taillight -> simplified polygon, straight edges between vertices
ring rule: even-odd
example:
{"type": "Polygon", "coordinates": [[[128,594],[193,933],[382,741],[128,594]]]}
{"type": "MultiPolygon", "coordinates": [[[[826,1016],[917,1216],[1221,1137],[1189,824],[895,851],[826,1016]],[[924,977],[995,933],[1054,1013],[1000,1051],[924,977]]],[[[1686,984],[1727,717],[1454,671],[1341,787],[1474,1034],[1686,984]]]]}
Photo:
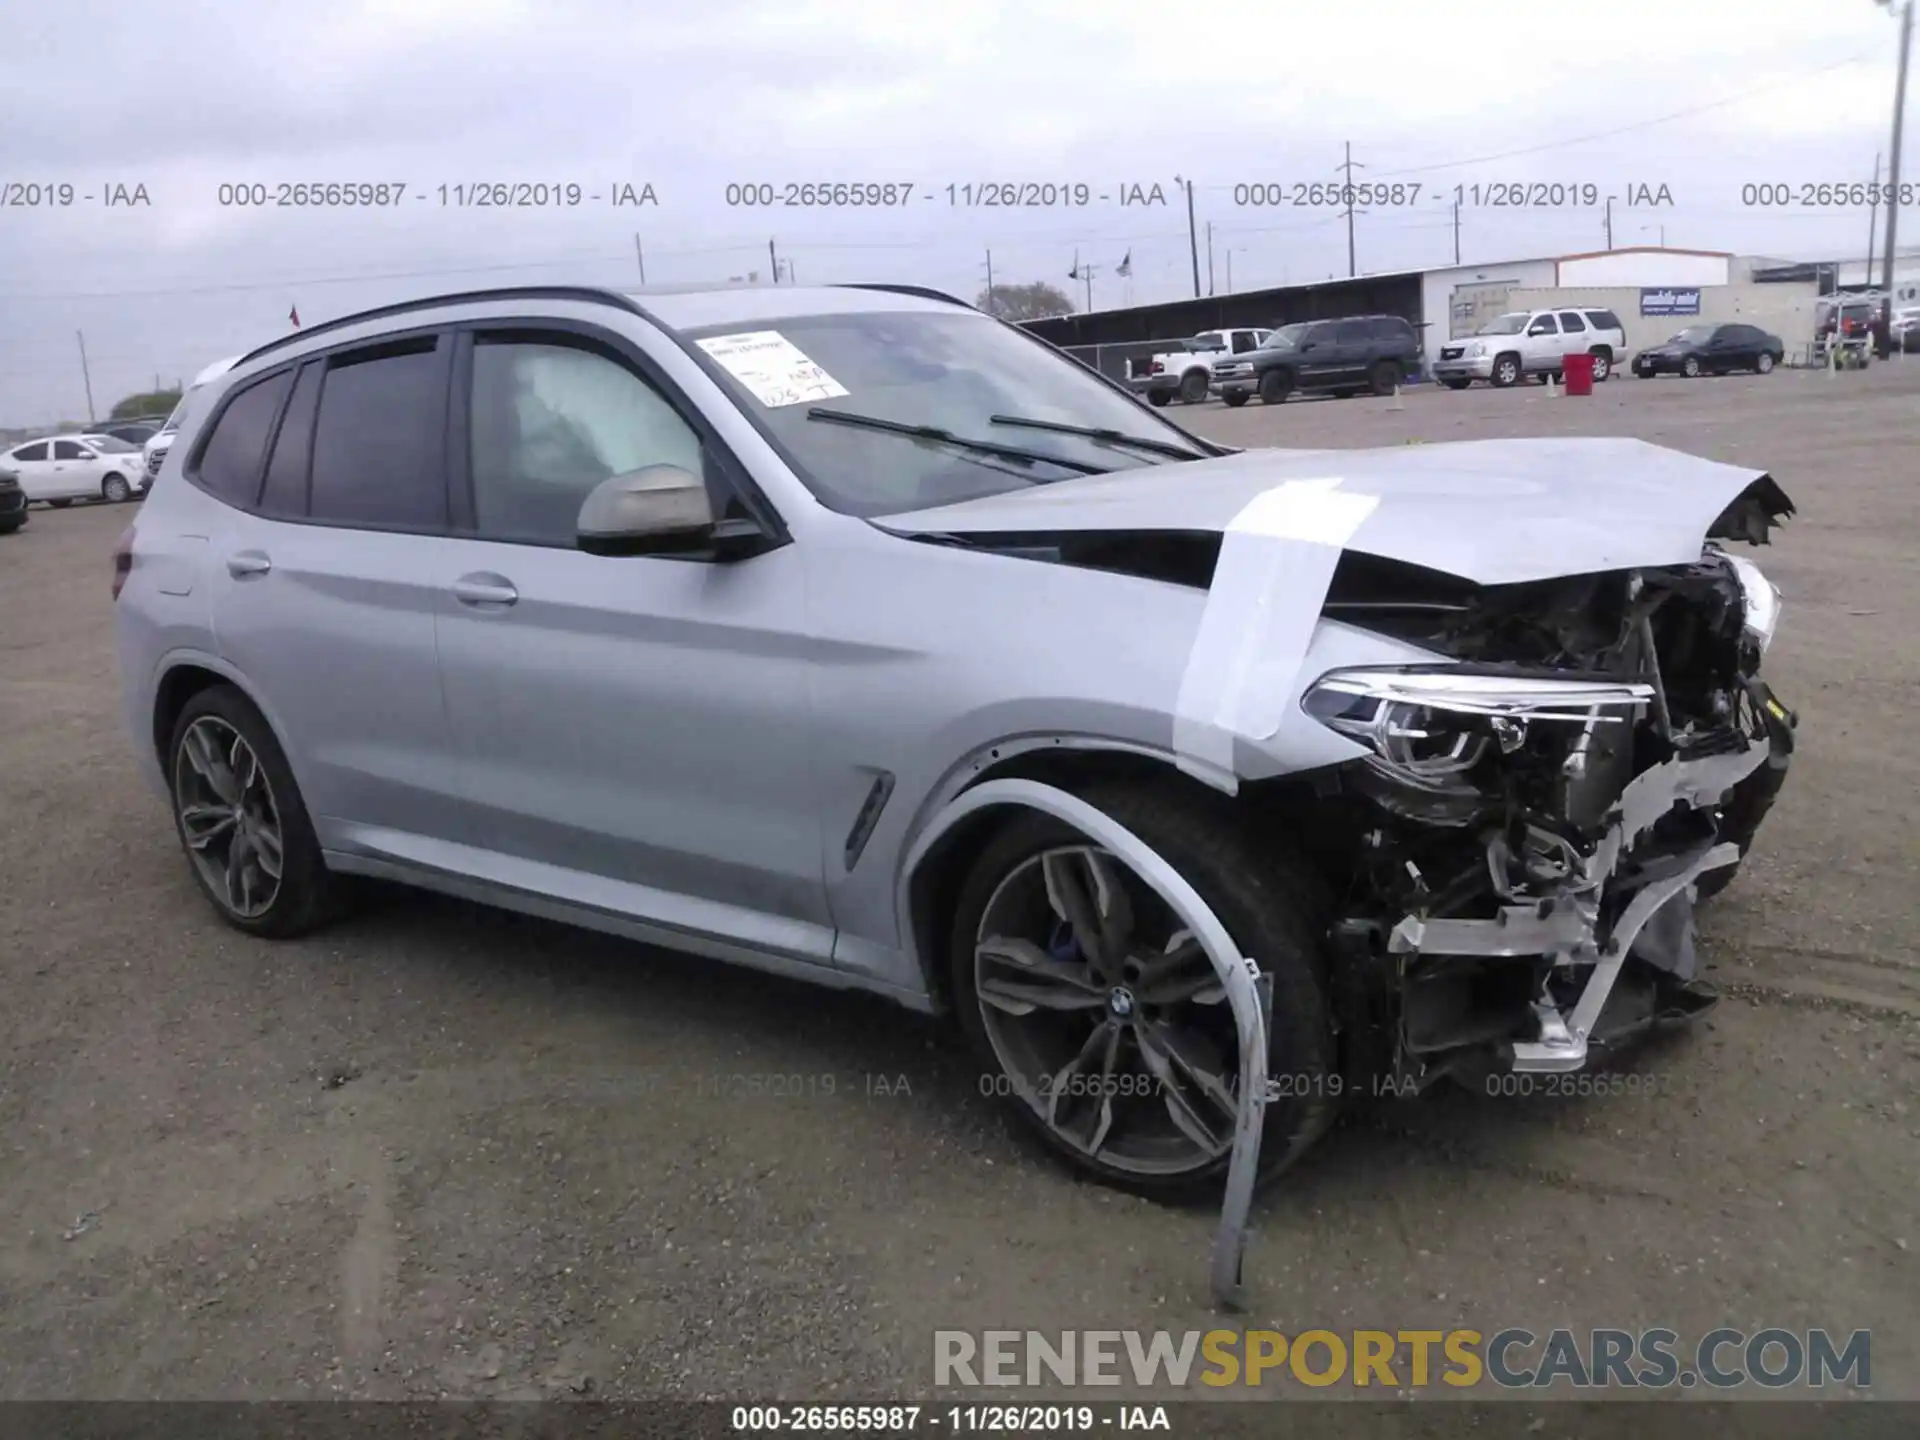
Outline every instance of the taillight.
{"type": "Polygon", "coordinates": [[[1159,374],[1164,373],[1165,368],[1163,362],[1156,360],[1150,363],[1149,374],[1159,374]]]}
{"type": "Polygon", "coordinates": [[[129,525],[123,532],[116,543],[113,553],[112,597],[116,601],[120,596],[132,567],[135,526],[129,525]]]}

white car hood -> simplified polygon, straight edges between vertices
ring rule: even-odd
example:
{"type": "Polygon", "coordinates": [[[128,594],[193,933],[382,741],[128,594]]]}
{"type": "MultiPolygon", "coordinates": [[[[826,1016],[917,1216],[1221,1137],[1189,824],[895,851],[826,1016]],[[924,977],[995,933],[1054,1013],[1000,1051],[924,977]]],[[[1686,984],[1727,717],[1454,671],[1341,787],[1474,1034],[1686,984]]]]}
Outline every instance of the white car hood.
{"type": "Polygon", "coordinates": [[[1793,513],[1793,505],[1767,474],[1627,438],[1545,438],[1477,441],[1363,450],[1263,450],[1061,481],[945,506],[876,518],[874,525],[897,534],[1031,535],[1074,531],[1227,532],[1257,498],[1265,511],[1299,509],[1299,528],[1309,531],[1328,490],[1372,500],[1363,520],[1341,541],[1345,549],[1441,571],[1484,586],[1603,571],[1678,565],[1698,560],[1710,535],[1764,542],[1770,524],[1793,513]]]}

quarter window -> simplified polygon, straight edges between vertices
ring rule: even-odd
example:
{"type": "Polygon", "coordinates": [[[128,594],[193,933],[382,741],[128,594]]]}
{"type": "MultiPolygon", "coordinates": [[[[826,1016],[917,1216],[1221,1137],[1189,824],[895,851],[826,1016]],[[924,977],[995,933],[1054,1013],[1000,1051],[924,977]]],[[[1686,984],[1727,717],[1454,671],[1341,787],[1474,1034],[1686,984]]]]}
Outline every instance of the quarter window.
{"type": "Polygon", "coordinates": [[[429,335],[330,357],[322,386],[312,448],[309,513],[314,521],[347,527],[435,531],[446,525],[447,507],[444,461],[446,358],[437,338],[429,335]]]}
{"type": "Polygon", "coordinates": [[[200,453],[193,476],[200,486],[228,504],[250,509],[257,501],[268,438],[282,402],[292,381],[292,371],[283,371],[241,390],[221,411],[200,453]]]}
{"type": "Polygon", "coordinates": [[[45,442],[37,442],[17,448],[12,454],[15,460],[21,462],[36,462],[48,459],[49,445],[45,442]]]}
{"type": "Polygon", "coordinates": [[[698,434],[652,386],[625,365],[596,350],[555,340],[480,336],[474,345],[469,435],[475,530],[486,539],[572,547],[578,541],[577,515],[586,496],[604,480],[653,465],[670,464],[703,475],[703,452],[698,434]]]}

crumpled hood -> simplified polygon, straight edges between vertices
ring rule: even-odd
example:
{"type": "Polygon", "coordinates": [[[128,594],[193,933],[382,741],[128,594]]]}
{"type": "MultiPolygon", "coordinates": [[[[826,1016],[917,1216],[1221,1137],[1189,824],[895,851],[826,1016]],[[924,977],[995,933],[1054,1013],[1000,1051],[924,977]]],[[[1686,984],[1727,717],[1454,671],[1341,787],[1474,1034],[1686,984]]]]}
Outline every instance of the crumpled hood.
{"type": "Polygon", "coordinates": [[[1345,549],[1441,571],[1481,585],[1516,583],[1599,571],[1685,564],[1698,559],[1709,534],[1765,543],[1768,524],[1793,513],[1793,505],[1764,471],[1707,460],[1638,440],[1613,438],[1544,438],[1475,441],[1356,450],[1253,450],[1230,456],[1065,480],[961,503],[876,518],[872,523],[896,534],[1032,535],[1065,532],[1228,532],[1253,501],[1290,484],[1258,508],[1299,511],[1297,529],[1308,533],[1331,495],[1368,496],[1375,503],[1344,541],[1345,549]]]}

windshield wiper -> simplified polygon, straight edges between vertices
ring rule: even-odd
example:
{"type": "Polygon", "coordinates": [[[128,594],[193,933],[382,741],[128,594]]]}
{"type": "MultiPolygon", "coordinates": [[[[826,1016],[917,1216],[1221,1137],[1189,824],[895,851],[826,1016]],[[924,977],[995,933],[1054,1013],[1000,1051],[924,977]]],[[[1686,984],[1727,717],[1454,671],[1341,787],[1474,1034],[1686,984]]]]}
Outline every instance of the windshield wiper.
{"type": "Polygon", "coordinates": [[[1011,460],[1052,464],[1086,475],[1110,473],[1109,467],[1063,458],[1046,452],[963,437],[933,426],[912,424],[853,412],[833,410],[816,406],[808,408],[808,420],[822,420],[904,436],[1011,460]]]}
{"type": "Polygon", "coordinates": [[[1165,441],[1133,436],[1108,428],[1082,426],[1042,419],[993,414],[988,421],[992,424],[1034,429],[1086,438],[1113,445],[1127,445],[1171,458],[1185,460],[1209,458],[1189,448],[1165,441]]]}

